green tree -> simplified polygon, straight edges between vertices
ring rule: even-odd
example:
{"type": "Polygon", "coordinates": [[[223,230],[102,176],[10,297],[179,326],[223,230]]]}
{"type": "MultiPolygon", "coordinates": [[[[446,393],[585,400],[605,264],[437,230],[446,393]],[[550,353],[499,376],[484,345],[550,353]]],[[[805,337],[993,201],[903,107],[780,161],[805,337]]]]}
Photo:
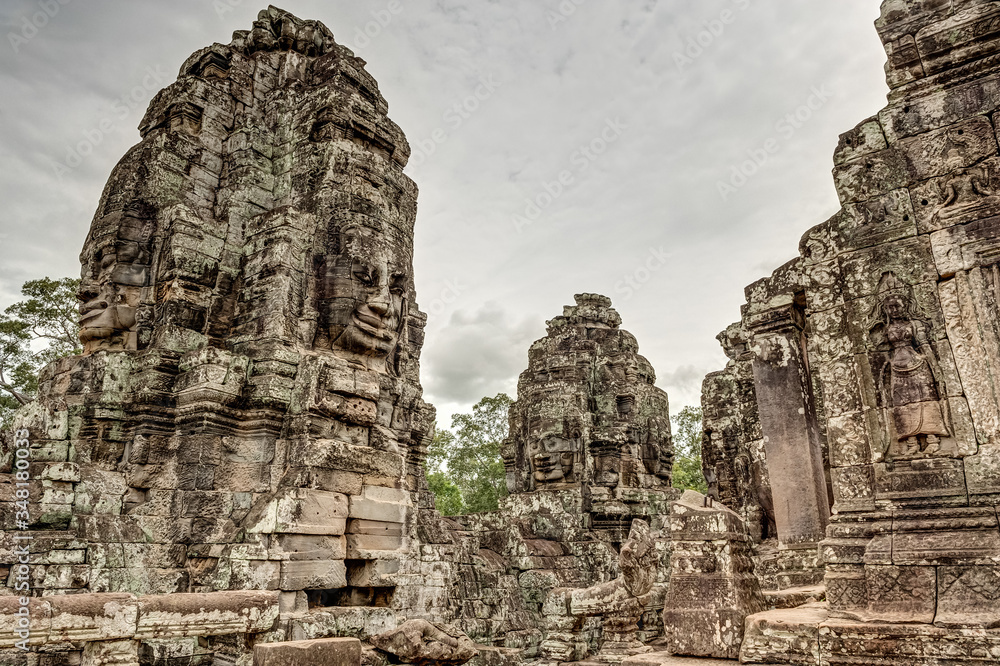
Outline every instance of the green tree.
{"type": "Polygon", "coordinates": [[[435,493],[437,509],[444,515],[490,511],[498,508],[499,499],[506,495],[505,471],[501,457],[501,446],[508,433],[507,413],[513,400],[503,393],[491,398],[487,396],[474,406],[472,414],[457,414],[452,417],[452,431],[441,429],[437,431],[428,453],[428,481],[435,493]]]}
{"type": "Polygon", "coordinates": [[[673,487],[681,489],[691,489],[703,493],[707,493],[707,484],[702,471],[702,450],[703,416],[701,408],[688,406],[672,417],[674,433],[673,438],[675,453],[673,471],[673,487]]]}
{"type": "Polygon", "coordinates": [[[79,280],[67,278],[56,280],[44,278],[24,283],[21,292],[26,299],[13,304],[0,313],[0,425],[6,425],[16,409],[32,401],[38,389],[38,374],[45,365],[62,357],[80,352],[78,336],[78,308],[77,293],[79,280]]]}

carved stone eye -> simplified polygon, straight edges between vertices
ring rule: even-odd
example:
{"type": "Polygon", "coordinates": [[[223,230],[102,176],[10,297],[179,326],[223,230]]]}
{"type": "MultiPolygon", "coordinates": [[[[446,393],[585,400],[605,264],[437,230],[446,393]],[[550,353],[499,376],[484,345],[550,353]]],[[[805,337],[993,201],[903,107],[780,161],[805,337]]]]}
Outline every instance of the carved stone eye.
{"type": "Polygon", "coordinates": [[[390,283],[390,293],[398,295],[403,295],[406,291],[406,274],[396,274],[392,276],[390,283]]]}
{"type": "Polygon", "coordinates": [[[376,274],[367,267],[362,265],[356,265],[353,271],[353,276],[364,285],[369,287],[375,285],[376,274]]]}

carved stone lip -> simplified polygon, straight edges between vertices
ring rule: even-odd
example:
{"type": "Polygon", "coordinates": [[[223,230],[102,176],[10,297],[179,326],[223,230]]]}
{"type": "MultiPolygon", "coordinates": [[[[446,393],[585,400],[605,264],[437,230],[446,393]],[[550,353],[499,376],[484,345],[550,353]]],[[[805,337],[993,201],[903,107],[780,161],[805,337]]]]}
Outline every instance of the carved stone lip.
{"type": "Polygon", "coordinates": [[[91,340],[107,338],[114,334],[115,329],[111,327],[91,326],[87,326],[85,321],[81,321],[81,326],[79,334],[80,340],[84,342],[91,340]]]}
{"type": "Polygon", "coordinates": [[[384,321],[375,317],[358,313],[354,313],[352,320],[356,327],[364,333],[381,340],[391,340],[394,336],[394,330],[386,326],[384,321]]]}

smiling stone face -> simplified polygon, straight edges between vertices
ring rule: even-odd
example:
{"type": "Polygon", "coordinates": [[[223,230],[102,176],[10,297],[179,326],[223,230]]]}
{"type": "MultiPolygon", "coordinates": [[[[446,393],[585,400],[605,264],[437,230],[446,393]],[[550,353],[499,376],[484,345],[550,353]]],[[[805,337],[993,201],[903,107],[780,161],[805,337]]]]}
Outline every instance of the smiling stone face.
{"type": "Polygon", "coordinates": [[[320,311],[326,339],[331,347],[360,355],[381,358],[388,357],[397,347],[408,307],[407,296],[410,277],[409,258],[404,251],[368,229],[351,227],[334,234],[333,253],[320,260],[321,301],[320,311]]]}
{"type": "Polygon", "coordinates": [[[118,214],[108,215],[97,224],[81,257],[83,272],[79,296],[80,302],[80,338],[86,354],[101,350],[124,350],[136,348],[136,335],[137,311],[145,288],[149,286],[151,255],[150,243],[153,223],[140,206],[133,206],[118,214]]]}
{"type": "Polygon", "coordinates": [[[552,435],[536,440],[532,440],[528,447],[529,458],[536,483],[542,484],[546,483],[571,482],[575,481],[575,462],[578,457],[579,441],[556,435],[552,435]]]}

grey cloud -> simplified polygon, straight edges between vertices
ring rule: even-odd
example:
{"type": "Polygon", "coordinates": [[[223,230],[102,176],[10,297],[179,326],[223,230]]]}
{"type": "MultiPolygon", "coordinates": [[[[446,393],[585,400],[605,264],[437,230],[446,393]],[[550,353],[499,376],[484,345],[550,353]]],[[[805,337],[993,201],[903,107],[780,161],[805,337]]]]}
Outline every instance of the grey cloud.
{"type": "Polygon", "coordinates": [[[451,317],[446,327],[439,332],[433,350],[425,356],[424,384],[429,400],[471,405],[483,397],[505,392],[513,395],[516,388],[516,377],[527,365],[527,347],[536,339],[544,336],[544,328],[538,318],[508,312],[496,303],[488,303],[474,311],[457,311],[451,317]]]}

